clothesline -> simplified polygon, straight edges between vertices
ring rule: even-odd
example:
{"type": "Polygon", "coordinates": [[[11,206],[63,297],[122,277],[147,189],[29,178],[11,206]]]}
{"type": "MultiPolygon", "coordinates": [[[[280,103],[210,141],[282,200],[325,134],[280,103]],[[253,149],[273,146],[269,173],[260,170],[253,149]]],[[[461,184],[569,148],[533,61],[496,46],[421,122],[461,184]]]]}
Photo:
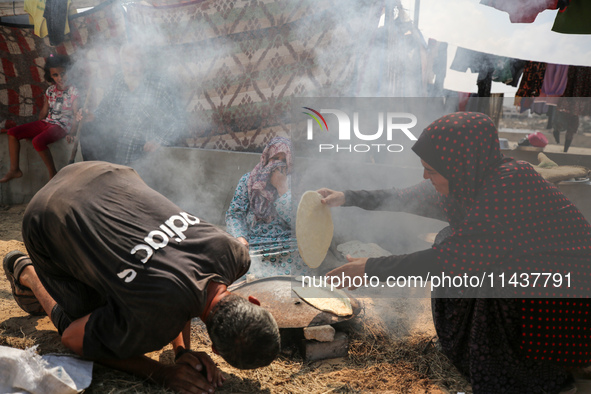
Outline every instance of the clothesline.
{"type": "Polygon", "coordinates": [[[490,97],[491,82],[501,82],[514,87],[519,87],[515,95],[519,97],[547,97],[553,97],[553,99],[537,100],[548,102],[552,105],[556,105],[558,100],[554,99],[562,96],[571,97],[591,97],[591,67],[577,66],[562,64],[550,64],[546,88],[542,90],[547,63],[515,58],[505,57],[459,47],[449,68],[452,70],[465,73],[468,69],[472,72],[477,74],[478,97],[490,97]],[[567,91],[567,82],[570,87],[567,91]]]}
{"type": "Polygon", "coordinates": [[[508,13],[512,23],[530,23],[534,22],[539,13],[545,10],[559,10],[555,19],[551,30],[555,32],[569,34],[591,34],[591,2],[584,0],[522,0],[518,1],[512,0],[481,0],[480,3],[508,13]]]}

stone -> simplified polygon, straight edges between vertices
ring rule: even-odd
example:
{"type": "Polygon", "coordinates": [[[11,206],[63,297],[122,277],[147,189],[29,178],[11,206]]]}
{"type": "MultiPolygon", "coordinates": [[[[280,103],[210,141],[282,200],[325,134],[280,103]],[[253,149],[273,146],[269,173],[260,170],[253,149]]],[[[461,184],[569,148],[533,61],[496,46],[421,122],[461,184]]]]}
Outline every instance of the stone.
{"type": "Polygon", "coordinates": [[[348,354],[348,347],[349,343],[348,336],[342,332],[337,332],[335,335],[334,340],[330,342],[319,342],[315,340],[302,340],[302,353],[305,360],[310,361],[322,360],[331,358],[346,357],[348,354]]]}
{"type": "Polygon", "coordinates": [[[334,340],[335,336],[335,329],[330,325],[324,325],[320,326],[305,327],[303,330],[305,339],[310,340],[315,340],[321,342],[330,342],[334,340]]]}

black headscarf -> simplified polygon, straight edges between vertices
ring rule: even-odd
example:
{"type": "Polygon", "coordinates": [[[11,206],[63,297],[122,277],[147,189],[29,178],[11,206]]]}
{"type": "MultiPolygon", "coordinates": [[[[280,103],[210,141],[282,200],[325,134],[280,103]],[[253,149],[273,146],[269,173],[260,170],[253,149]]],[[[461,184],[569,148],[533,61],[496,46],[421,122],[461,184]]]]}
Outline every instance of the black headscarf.
{"type": "MultiPolygon", "coordinates": [[[[440,118],[427,127],[413,148],[421,158],[449,181],[449,196],[441,201],[449,217],[453,233],[433,248],[438,262],[447,275],[456,275],[504,272],[507,279],[515,273],[549,272],[561,274],[564,279],[570,273],[571,288],[538,287],[534,292],[532,287],[516,287],[504,296],[587,297],[591,294],[591,226],[581,213],[556,187],[545,180],[528,163],[504,157],[500,152],[496,128],[488,116],[480,113],[453,113],[440,118]]],[[[591,323],[586,317],[571,320],[572,315],[591,311],[589,298],[567,302],[559,298],[547,302],[560,303],[560,308],[549,308],[546,300],[523,300],[530,306],[521,312],[522,326],[522,348],[530,355],[545,354],[545,360],[572,365],[582,365],[591,362],[591,353],[570,353],[564,358],[564,346],[591,346],[591,339],[579,338],[591,323]],[[550,340],[557,329],[565,339],[561,341],[550,340]]]]}
{"type": "Polygon", "coordinates": [[[425,129],[418,140],[412,148],[415,153],[449,181],[450,194],[464,207],[472,204],[485,178],[491,171],[510,159],[505,159],[500,150],[497,131],[495,125],[489,117],[481,113],[454,113],[438,119],[425,129]]]}

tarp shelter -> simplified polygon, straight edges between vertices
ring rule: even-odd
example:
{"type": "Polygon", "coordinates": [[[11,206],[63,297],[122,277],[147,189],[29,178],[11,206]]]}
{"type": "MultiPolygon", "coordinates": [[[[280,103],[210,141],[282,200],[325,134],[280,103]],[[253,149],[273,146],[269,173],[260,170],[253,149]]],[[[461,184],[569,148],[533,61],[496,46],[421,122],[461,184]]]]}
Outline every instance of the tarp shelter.
{"type": "Polygon", "coordinates": [[[0,49],[2,56],[0,75],[0,127],[6,128],[34,120],[42,103],[44,90],[47,86],[42,77],[43,58],[54,52],[70,54],[76,62],[78,79],[77,85],[83,97],[91,85],[89,107],[97,105],[119,64],[118,51],[124,42],[133,40],[141,42],[151,49],[150,68],[164,74],[176,86],[187,126],[179,144],[183,146],[240,151],[259,151],[273,136],[289,134],[288,120],[290,98],[296,96],[350,96],[359,91],[360,66],[363,66],[363,78],[382,69],[385,57],[369,63],[362,63],[368,53],[384,2],[372,0],[349,2],[333,0],[303,1],[278,1],[200,0],[156,6],[145,2],[126,2],[109,0],[100,3],[90,10],[69,16],[70,32],[63,43],[55,47],[50,46],[47,38],[36,37],[31,28],[0,26],[0,49]]]}

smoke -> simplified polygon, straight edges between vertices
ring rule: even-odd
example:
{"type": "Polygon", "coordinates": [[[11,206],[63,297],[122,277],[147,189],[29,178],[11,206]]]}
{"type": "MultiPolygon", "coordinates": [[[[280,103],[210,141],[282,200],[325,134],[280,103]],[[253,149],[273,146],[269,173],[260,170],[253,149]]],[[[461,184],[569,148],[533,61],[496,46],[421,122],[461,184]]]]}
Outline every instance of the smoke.
{"type": "MultiPolygon", "coordinates": [[[[169,7],[149,7],[138,2],[122,3],[126,30],[118,35],[91,36],[84,48],[76,51],[79,78],[75,79],[77,84],[86,87],[89,97],[85,106],[92,112],[105,99],[115,74],[121,71],[120,47],[127,41],[142,46],[147,55],[143,59],[144,71],[166,81],[174,92],[180,120],[174,123],[177,146],[183,146],[197,138],[231,134],[240,123],[243,130],[261,130],[281,123],[286,133],[290,117],[288,105],[280,104],[280,99],[288,103],[293,97],[325,95],[329,97],[354,95],[358,91],[372,92],[368,85],[382,86],[385,58],[364,60],[367,48],[380,52],[387,44],[383,29],[377,29],[382,9],[382,1],[340,1],[336,7],[334,1],[306,1],[291,5],[292,11],[280,14],[288,19],[282,24],[272,16],[267,19],[254,14],[246,16],[231,8],[218,10],[223,20],[208,20],[208,14],[192,8],[188,16],[169,7]],[[230,18],[237,18],[234,25],[227,23],[230,18]],[[264,109],[256,108],[258,99],[264,109]],[[290,68],[299,71],[289,74],[290,68]]],[[[153,179],[152,185],[158,190],[165,190],[167,197],[180,204],[195,195],[195,178],[201,179],[200,170],[208,183],[207,188],[199,187],[200,194],[212,189],[211,198],[228,185],[218,186],[219,179],[209,180],[210,169],[204,169],[200,163],[183,154],[168,159],[164,152],[130,164],[146,177],[153,179]],[[178,189],[172,184],[183,186],[178,189]]],[[[146,97],[142,97],[144,108],[159,107],[158,96],[152,102],[146,97]]],[[[116,121],[112,131],[115,136],[126,131],[116,121]]],[[[237,150],[254,148],[235,140],[228,141],[237,145],[237,150]]],[[[256,12],[269,11],[263,3],[256,12]]],[[[195,197],[190,205],[197,206],[196,200],[209,200],[195,197]]],[[[106,149],[117,149],[108,140],[106,149]]]]}
{"type": "MultiPolygon", "coordinates": [[[[126,26],[125,34],[101,39],[97,37],[76,54],[89,80],[91,98],[87,107],[93,111],[107,94],[114,75],[121,70],[120,48],[126,41],[141,45],[147,54],[143,63],[145,71],[165,81],[175,93],[180,121],[175,122],[177,145],[184,146],[197,138],[214,138],[242,130],[262,131],[279,124],[287,134],[290,128],[296,156],[295,172],[292,179],[294,211],[303,191],[327,187],[337,190],[356,189],[376,189],[411,186],[421,180],[422,170],[419,161],[410,149],[412,142],[404,133],[396,132],[391,141],[380,141],[396,151],[338,152],[316,155],[317,144],[311,144],[295,129],[302,106],[327,109],[327,101],[320,100],[318,105],[306,99],[314,97],[399,97],[424,95],[420,71],[420,54],[425,45],[401,4],[396,1],[388,2],[389,9],[396,5],[398,11],[384,14],[384,26],[378,27],[384,3],[380,1],[331,1],[297,1],[290,10],[281,14],[285,22],[254,15],[243,15],[231,8],[218,10],[220,20],[210,20],[211,15],[191,7],[187,16],[165,7],[160,9],[133,2],[123,3],[126,26]],[[290,103],[299,98],[303,100],[297,111],[290,111],[290,103]]],[[[257,154],[232,162],[235,154],[176,148],[159,150],[132,164],[148,184],[182,207],[212,223],[223,224],[223,216],[240,176],[252,169],[258,160],[257,154]]],[[[411,218],[407,214],[365,212],[355,208],[338,208],[333,210],[336,230],[335,239],[345,241],[352,239],[377,243],[394,253],[406,253],[429,246],[418,236],[440,226],[440,222],[411,218]]],[[[442,114],[442,109],[402,100],[384,99],[377,104],[382,112],[412,112],[419,120],[413,131],[417,137],[425,126],[442,114]]],[[[328,108],[359,111],[364,133],[369,134],[379,128],[375,101],[348,103],[344,101],[331,104],[328,108]]],[[[252,150],[252,146],[241,146],[243,141],[232,138],[219,146],[223,149],[252,150]]],[[[157,108],[160,104],[156,96],[153,102],[142,96],[146,108],[157,108]]],[[[337,128],[334,117],[326,116],[331,131],[337,128]]],[[[111,131],[116,135],[125,131],[118,127],[111,131]]],[[[262,3],[258,12],[270,11],[262,3]]]]}
{"type": "MultiPolygon", "coordinates": [[[[294,206],[305,190],[317,190],[324,187],[339,191],[364,189],[368,190],[402,188],[414,185],[422,180],[422,169],[420,161],[410,149],[414,142],[400,130],[394,130],[390,139],[386,131],[388,113],[414,114],[418,122],[411,130],[417,138],[424,127],[445,113],[444,100],[427,100],[405,98],[426,96],[421,70],[421,55],[427,45],[411,22],[407,10],[397,1],[386,2],[389,11],[385,12],[383,2],[342,1],[318,22],[330,27],[331,47],[341,50],[319,50],[314,54],[315,66],[326,79],[318,81],[320,85],[331,77],[345,75],[341,84],[331,86],[332,90],[319,89],[308,95],[292,102],[291,138],[294,143],[296,159],[292,187],[294,206]],[[351,140],[339,139],[340,126],[336,116],[327,109],[337,109],[347,114],[351,123],[351,140]],[[379,119],[383,120],[381,137],[370,140],[362,140],[353,134],[355,112],[358,116],[360,133],[367,136],[380,133],[379,119]],[[316,122],[302,112],[313,113],[305,108],[322,112],[327,124],[327,130],[321,129],[316,122]],[[308,122],[312,122],[314,129],[312,140],[308,138],[308,122]],[[385,21],[380,28],[380,17],[385,21]]],[[[408,253],[430,247],[421,237],[425,233],[436,232],[444,226],[442,222],[416,217],[403,213],[366,211],[351,207],[340,207],[331,209],[335,227],[334,244],[355,240],[368,243],[375,243],[394,254],[408,253]]],[[[410,120],[398,117],[394,120],[404,123],[410,120]]]]}
{"type": "MultiPolygon", "coordinates": [[[[77,17],[87,20],[80,28],[83,45],[76,45],[73,57],[75,61],[68,78],[81,92],[79,104],[92,114],[103,109],[100,118],[95,118],[105,129],[103,138],[94,140],[88,145],[92,150],[105,153],[100,159],[131,165],[142,175],[148,184],[165,195],[174,202],[197,213],[208,212],[208,218],[215,223],[221,223],[219,214],[213,215],[212,209],[223,210],[216,203],[221,190],[228,187],[208,178],[211,172],[204,168],[204,163],[185,152],[162,148],[153,153],[146,153],[144,158],[129,163],[121,162],[116,154],[134,135],[165,145],[187,147],[187,139],[200,135],[221,134],[218,122],[212,121],[215,115],[204,116],[204,99],[223,100],[228,96],[210,85],[217,68],[226,68],[226,63],[216,64],[216,59],[226,59],[232,51],[224,36],[202,39],[195,36],[204,23],[185,19],[178,23],[158,17],[176,15],[170,10],[160,10],[138,2],[104,4],[77,17]],[[122,74],[127,86],[135,85],[136,94],[127,92],[126,88],[117,90],[117,78],[122,74]],[[115,105],[105,106],[114,97],[118,98],[115,105]],[[205,179],[206,184],[196,184],[195,179],[205,179]],[[209,89],[215,93],[211,94],[204,93],[209,89]]],[[[83,143],[93,132],[89,126],[81,131],[83,143]]],[[[245,70],[233,70],[236,74],[245,70]]],[[[220,104],[214,101],[210,107],[220,104]]],[[[235,185],[236,179],[230,179],[235,185]]]]}
{"type": "MultiPolygon", "coordinates": [[[[293,118],[301,121],[292,125],[292,135],[296,157],[292,188],[293,201],[297,202],[304,191],[325,188],[339,191],[352,190],[374,190],[410,187],[422,181],[423,169],[418,158],[411,149],[415,141],[409,137],[417,138],[425,127],[444,114],[445,110],[441,99],[397,98],[335,98],[294,99],[293,118]],[[327,123],[327,130],[321,130],[318,124],[312,121],[311,136],[305,107],[320,111],[327,123]],[[350,139],[342,139],[341,132],[346,125],[337,121],[337,117],[332,113],[334,109],[340,110],[350,121],[350,139]],[[388,130],[389,122],[401,124],[388,130]],[[406,125],[412,124],[411,118],[416,119],[416,124],[411,127],[406,125]],[[407,127],[410,136],[403,131],[407,127]],[[364,140],[359,137],[373,139],[364,140]]],[[[334,242],[338,244],[353,240],[358,240],[365,243],[375,243],[394,254],[403,254],[425,249],[430,246],[424,239],[424,234],[439,231],[446,223],[399,212],[366,211],[355,207],[331,208],[335,229],[334,242]]]]}

